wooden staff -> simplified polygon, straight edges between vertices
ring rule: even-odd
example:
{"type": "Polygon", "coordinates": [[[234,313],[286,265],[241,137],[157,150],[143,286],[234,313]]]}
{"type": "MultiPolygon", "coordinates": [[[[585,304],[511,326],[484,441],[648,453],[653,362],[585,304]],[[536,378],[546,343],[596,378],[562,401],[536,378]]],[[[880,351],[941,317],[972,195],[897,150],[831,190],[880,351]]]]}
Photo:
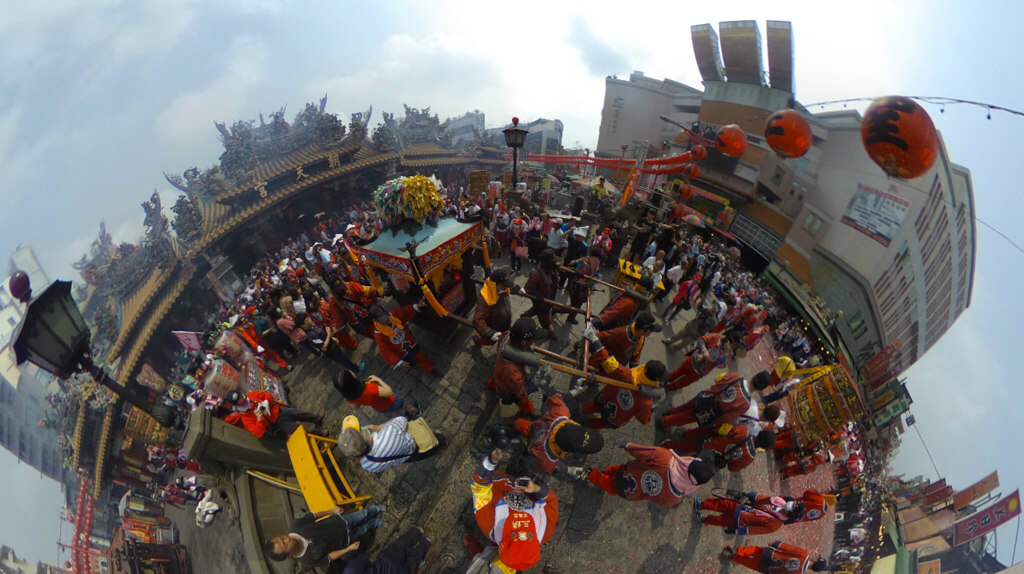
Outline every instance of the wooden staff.
{"type": "MultiPolygon", "coordinates": [[[[586,312],[582,309],[578,309],[562,303],[549,299],[524,293],[520,293],[514,289],[511,293],[520,296],[536,301],[541,301],[554,307],[556,307],[564,311],[572,312],[582,314],[586,312]]],[[[469,280],[477,284],[481,285],[485,282],[471,277],[469,280]]]]}
{"type": "MultiPolygon", "coordinates": [[[[609,283],[592,276],[584,276],[587,280],[623,293],[627,291],[625,288],[609,283]]],[[[580,275],[577,271],[563,266],[559,266],[560,270],[561,270],[580,275]]]]}
{"type": "MultiPolygon", "coordinates": [[[[584,378],[588,380],[616,387],[631,390],[638,390],[640,386],[629,383],[625,383],[619,380],[591,373],[587,374],[580,370],[562,363],[540,359],[540,365],[551,365],[552,369],[561,372],[575,376],[584,378]]],[[[570,361],[572,360],[562,356],[561,359],[570,361]]],[[[535,350],[539,348],[533,347],[535,350]]]]}
{"type": "MultiPolygon", "coordinates": [[[[584,337],[584,350],[582,358],[582,370],[585,375],[587,374],[589,362],[588,358],[590,354],[590,340],[584,337]]],[[[586,305],[586,316],[584,325],[589,325],[591,320],[591,291],[588,289],[586,305]]]]}

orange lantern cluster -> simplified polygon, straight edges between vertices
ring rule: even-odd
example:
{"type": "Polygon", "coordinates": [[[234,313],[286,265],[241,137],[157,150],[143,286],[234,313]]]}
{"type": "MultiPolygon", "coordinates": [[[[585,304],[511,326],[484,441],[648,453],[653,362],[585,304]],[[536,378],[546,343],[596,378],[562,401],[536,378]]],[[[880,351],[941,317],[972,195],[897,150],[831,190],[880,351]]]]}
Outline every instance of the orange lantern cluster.
{"type": "Polygon", "coordinates": [[[720,128],[716,138],[716,147],[718,151],[730,157],[740,157],[745,151],[747,147],[747,137],[742,128],[735,124],[729,124],[720,128]]]}
{"type": "Polygon", "coordinates": [[[695,189],[693,185],[686,184],[681,187],[680,191],[680,195],[684,200],[688,200],[692,198],[695,194],[695,189]]]}
{"type": "Polygon", "coordinates": [[[806,154],[812,142],[812,136],[811,129],[808,123],[800,114],[793,110],[786,109],[775,112],[767,119],[764,132],[766,143],[777,153],[786,158],[799,158],[806,154]]]}
{"type": "Polygon", "coordinates": [[[687,163],[684,168],[682,173],[686,177],[690,179],[695,179],[699,177],[701,173],[700,168],[696,164],[692,163],[687,163]]]}
{"type": "Polygon", "coordinates": [[[694,145],[690,151],[693,160],[698,161],[705,159],[707,156],[707,149],[703,145],[694,145]]]}
{"type": "Polygon", "coordinates": [[[917,178],[927,172],[933,164],[938,153],[938,135],[929,114],[915,100],[900,96],[886,96],[873,101],[866,111],[861,127],[862,142],[869,157],[890,176],[905,179],[917,178]]]}

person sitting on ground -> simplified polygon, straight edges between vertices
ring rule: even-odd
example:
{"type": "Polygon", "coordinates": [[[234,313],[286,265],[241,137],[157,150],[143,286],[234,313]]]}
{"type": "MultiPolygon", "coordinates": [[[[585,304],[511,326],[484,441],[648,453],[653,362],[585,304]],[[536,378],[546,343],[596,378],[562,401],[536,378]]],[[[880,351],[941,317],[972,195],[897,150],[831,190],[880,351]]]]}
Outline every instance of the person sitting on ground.
{"type": "Polygon", "coordinates": [[[257,438],[261,438],[270,430],[275,436],[287,438],[304,422],[315,423],[318,427],[323,421],[323,415],[303,412],[293,407],[277,402],[274,396],[270,393],[262,391],[250,391],[242,401],[240,395],[235,401],[235,410],[224,418],[225,422],[244,428],[257,438]]]}
{"type": "Polygon", "coordinates": [[[280,562],[290,558],[297,560],[308,568],[331,569],[333,562],[358,549],[360,545],[359,539],[371,530],[386,527],[386,522],[379,517],[387,510],[383,505],[373,505],[356,512],[344,514],[342,507],[338,506],[330,510],[304,514],[291,523],[288,534],[276,536],[266,541],[264,545],[264,551],[272,560],[280,562]]]}
{"type": "Polygon", "coordinates": [[[362,469],[375,474],[402,463],[421,460],[437,455],[446,445],[445,436],[435,433],[437,444],[428,450],[421,452],[416,440],[408,430],[409,422],[405,416],[397,417],[383,424],[361,426],[357,418],[350,415],[343,420],[342,429],[339,435],[337,446],[342,455],[351,458],[359,458],[362,469]]]}

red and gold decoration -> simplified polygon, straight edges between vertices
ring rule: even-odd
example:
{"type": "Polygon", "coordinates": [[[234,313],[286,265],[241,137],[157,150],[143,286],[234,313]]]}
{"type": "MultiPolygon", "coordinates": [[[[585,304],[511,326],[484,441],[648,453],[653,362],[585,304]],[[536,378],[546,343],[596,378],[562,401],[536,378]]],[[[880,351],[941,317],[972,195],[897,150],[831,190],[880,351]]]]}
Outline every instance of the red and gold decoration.
{"type": "Polygon", "coordinates": [[[695,187],[689,184],[684,184],[680,189],[680,195],[684,200],[688,200],[695,196],[696,191],[695,187]]]}
{"type": "Polygon", "coordinates": [[[707,156],[707,149],[702,145],[697,144],[693,146],[690,151],[692,156],[693,160],[698,161],[705,159],[707,156]]]}
{"type": "Polygon", "coordinates": [[[735,124],[729,124],[720,128],[716,137],[716,146],[719,152],[730,157],[740,157],[745,151],[747,147],[747,137],[742,128],[735,124]]]}
{"type": "Polygon", "coordinates": [[[767,119],[764,132],[766,142],[777,153],[786,158],[799,158],[806,154],[809,149],[813,139],[810,124],[797,112],[790,109],[776,111],[767,119]]]}
{"type": "Polygon", "coordinates": [[[700,177],[700,168],[696,164],[692,163],[687,163],[684,167],[683,171],[683,175],[688,178],[693,179],[700,177]]]}
{"type": "Polygon", "coordinates": [[[913,179],[926,173],[934,163],[938,152],[938,139],[935,127],[928,113],[914,100],[901,96],[886,96],[873,101],[866,111],[861,127],[862,140],[868,156],[890,176],[905,179],[913,179]]]}

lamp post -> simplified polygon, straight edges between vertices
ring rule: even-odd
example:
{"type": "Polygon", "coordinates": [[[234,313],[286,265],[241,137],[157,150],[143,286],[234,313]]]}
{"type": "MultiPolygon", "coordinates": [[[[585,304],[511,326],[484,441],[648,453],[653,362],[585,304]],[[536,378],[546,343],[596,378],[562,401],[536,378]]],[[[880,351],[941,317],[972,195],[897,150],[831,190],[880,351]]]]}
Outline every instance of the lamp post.
{"type": "Polygon", "coordinates": [[[513,189],[516,189],[518,182],[517,164],[518,162],[518,149],[523,147],[527,135],[529,131],[523,128],[518,127],[519,120],[518,117],[513,117],[513,127],[507,128],[503,131],[507,146],[513,149],[513,189]]]}
{"type": "Polygon", "coordinates": [[[128,402],[152,416],[162,426],[168,427],[174,424],[175,412],[164,404],[153,404],[153,392],[138,385],[127,385],[123,387],[114,382],[104,369],[94,363],[90,354],[90,331],[71,295],[72,282],[56,280],[38,296],[33,298],[28,276],[23,271],[17,271],[10,277],[9,286],[11,295],[28,306],[15,331],[12,345],[18,365],[28,361],[61,379],[65,379],[76,373],[88,373],[97,382],[122,397],[128,402]]]}

